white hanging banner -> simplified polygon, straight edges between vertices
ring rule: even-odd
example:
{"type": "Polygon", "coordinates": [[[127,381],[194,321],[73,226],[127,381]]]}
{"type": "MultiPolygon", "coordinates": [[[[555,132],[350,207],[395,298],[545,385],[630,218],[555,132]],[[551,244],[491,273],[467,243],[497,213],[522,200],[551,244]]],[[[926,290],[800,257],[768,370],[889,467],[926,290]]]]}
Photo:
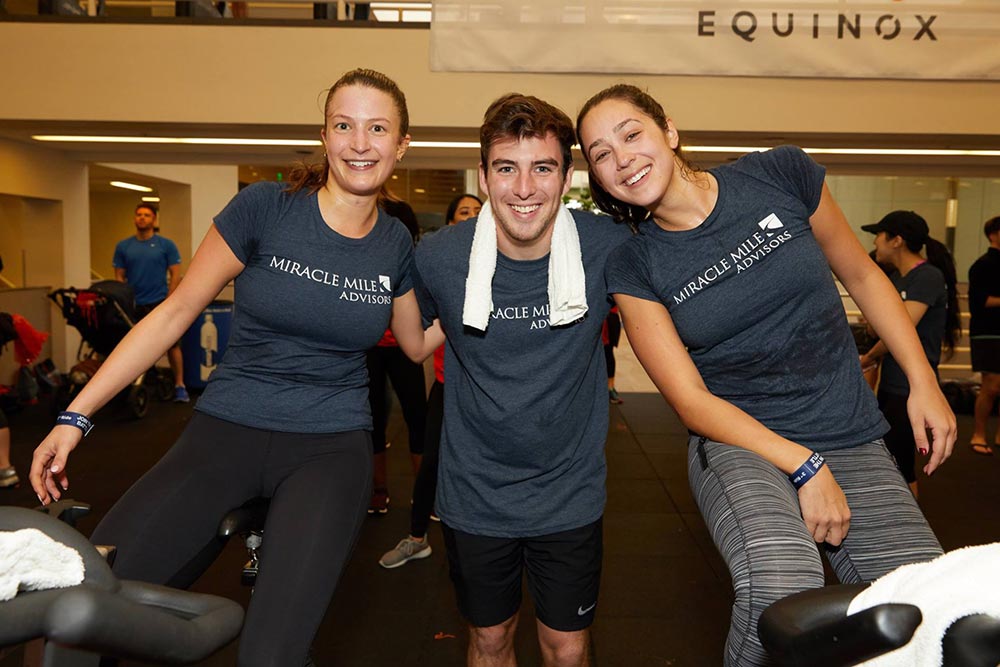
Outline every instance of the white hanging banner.
{"type": "Polygon", "coordinates": [[[897,0],[446,0],[434,2],[430,46],[432,71],[556,72],[856,78],[1000,80],[1000,0],[947,0],[936,2],[897,0]]]}

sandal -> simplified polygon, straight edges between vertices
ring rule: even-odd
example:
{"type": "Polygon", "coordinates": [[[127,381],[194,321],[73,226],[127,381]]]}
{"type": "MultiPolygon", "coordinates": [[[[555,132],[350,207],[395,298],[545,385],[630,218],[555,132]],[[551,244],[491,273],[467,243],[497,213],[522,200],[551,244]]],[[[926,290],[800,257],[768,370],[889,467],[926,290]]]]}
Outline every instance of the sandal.
{"type": "Polygon", "coordinates": [[[992,447],[988,444],[982,443],[973,443],[970,445],[974,453],[984,456],[993,456],[993,451],[992,447]]]}

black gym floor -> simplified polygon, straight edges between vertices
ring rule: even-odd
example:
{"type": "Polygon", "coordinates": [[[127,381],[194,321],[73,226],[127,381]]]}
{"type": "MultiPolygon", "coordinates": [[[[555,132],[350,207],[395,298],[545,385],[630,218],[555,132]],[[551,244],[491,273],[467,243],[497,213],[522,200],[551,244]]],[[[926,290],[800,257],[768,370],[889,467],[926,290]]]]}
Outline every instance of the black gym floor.
{"type": "MultiPolygon", "coordinates": [[[[652,394],[623,394],[625,404],[612,407],[607,449],[609,501],[605,517],[605,555],[601,595],[593,635],[593,663],[600,667],[648,667],[720,665],[731,597],[728,573],[713,547],[687,486],[685,467],[686,432],[660,397],[652,394]]],[[[368,519],[357,548],[314,643],[314,657],[319,667],[447,667],[464,665],[465,629],[455,607],[438,526],[431,524],[432,557],[387,572],[377,564],[379,556],[407,534],[411,473],[404,426],[398,408],[393,410],[388,436],[393,444],[389,451],[391,507],[388,515],[368,519]]],[[[72,483],[69,496],[92,503],[93,514],[81,522],[80,529],[88,534],[119,495],[169,447],[190,416],[193,404],[155,403],[145,420],[131,421],[122,409],[110,406],[97,415],[95,432],[72,456],[68,472],[72,483]]],[[[933,478],[920,477],[920,503],[946,549],[1000,540],[1000,449],[991,457],[974,454],[968,446],[972,417],[959,415],[959,442],[952,458],[933,478]]],[[[13,460],[23,480],[19,489],[0,489],[0,503],[29,507],[37,504],[25,480],[31,452],[52,424],[44,402],[9,416],[13,439],[13,460]]],[[[238,584],[245,555],[242,545],[233,542],[194,588],[246,602],[249,593],[238,584]]],[[[540,666],[530,600],[524,600],[517,647],[520,667],[540,666]]],[[[216,667],[235,664],[235,646],[230,646],[200,665],[216,667]]],[[[22,665],[19,649],[0,659],[0,667],[22,665]]]]}

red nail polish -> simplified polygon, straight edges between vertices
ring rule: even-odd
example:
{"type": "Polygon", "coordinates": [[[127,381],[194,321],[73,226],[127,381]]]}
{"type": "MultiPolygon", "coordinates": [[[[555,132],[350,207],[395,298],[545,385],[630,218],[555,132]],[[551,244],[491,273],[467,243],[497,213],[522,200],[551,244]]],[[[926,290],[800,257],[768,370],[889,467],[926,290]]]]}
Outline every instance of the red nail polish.
{"type": "Polygon", "coordinates": [[[924,448],[919,449],[919,450],[922,455],[926,455],[928,452],[928,450],[924,448]]]}

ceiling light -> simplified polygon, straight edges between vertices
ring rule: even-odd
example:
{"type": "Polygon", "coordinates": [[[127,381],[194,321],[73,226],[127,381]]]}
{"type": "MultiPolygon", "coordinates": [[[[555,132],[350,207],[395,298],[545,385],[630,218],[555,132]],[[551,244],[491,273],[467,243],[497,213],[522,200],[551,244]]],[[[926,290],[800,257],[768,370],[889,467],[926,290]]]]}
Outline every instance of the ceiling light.
{"type": "Polygon", "coordinates": [[[309,147],[322,145],[320,140],[289,139],[222,138],[202,137],[161,137],[97,136],[69,135],[31,135],[34,140],[52,142],[93,143],[159,144],[186,145],[223,145],[246,146],[270,146],[309,147]]]}
{"type": "MultiPolygon", "coordinates": [[[[879,148],[825,148],[801,147],[804,152],[812,154],[885,156],[954,156],[977,157],[1000,157],[1000,150],[948,149],[929,149],[925,148],[913,149],[879,148]]],[[[768,146],[750,147],[746,146],[690,146],[684,145],[683,150],[689,153],[746,153],[766,151],[774,146],[768,146]]]]}
{"type": "Polygon", "coordinates": [[[141,197],[141,201],[151,203],[157,203],[161,201],[160,197],[156,196],[145,196],[141,197]]]}
{"type": "Polygon", "coordinates": [[[148,187],[136,184],[126,182],[122,181],[110,181],[110,185],[116,187],[135,191],[144,192],[152,192],[153,188],[148,187]]]}

